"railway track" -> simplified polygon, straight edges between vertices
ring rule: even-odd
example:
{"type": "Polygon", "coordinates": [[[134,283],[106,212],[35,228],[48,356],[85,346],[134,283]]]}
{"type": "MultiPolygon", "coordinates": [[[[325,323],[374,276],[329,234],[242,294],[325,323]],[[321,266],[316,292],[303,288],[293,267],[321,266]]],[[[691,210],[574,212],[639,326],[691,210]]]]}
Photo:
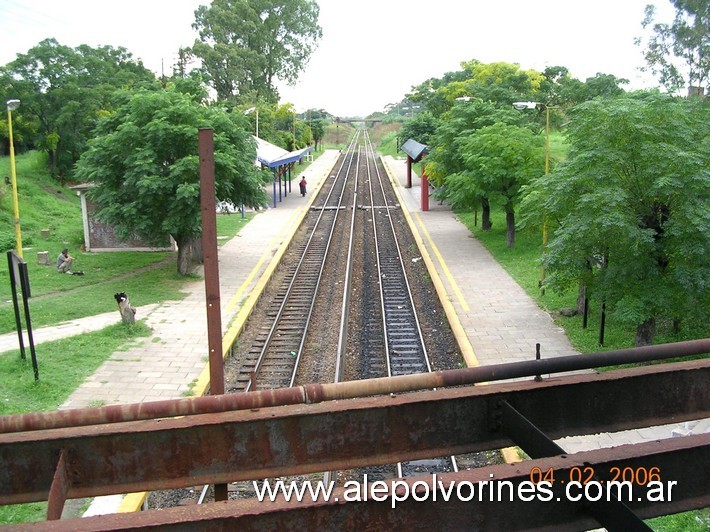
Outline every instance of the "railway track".
{"type": "MultiPolygon", "coordinates": [[[[368,135],[365,131],[369,205],[371,212],[373,244],[377,261],[377,277],[379,281],[381,329],[384,341],[387,376],[431,372],[431,365],[401,250],[400,244],[390,211],[398,208],[391,193],[386,193],[390,186],[378,161],[368,135]]],[[[397,464],[397,476],[404,477],[458,471],[455,457],[451,456],[406,462],[397,464]]],[[[378,324],[372,323],[371,333],[375,333],[378,324]]],[[[367,375],[373,377],[384,375],[367,375]]]]}
{"type": "MultiPolygon", "coordinates": [[[[349,168],[357,162],[357,150],[350,148],[341,163],[336,175],[321,205],[315,208],[315,216],[308,220],[308,240],[299,246],[300,259],[296,265],[289,268],[276,297],[271,302],[267,316],[272,320],[269,328],[263,330],[251,347],[248,358],[240,370],[236,384],[230,387],[230,391],[248,391],[293,386],[302,356],[314,306],[316,302],[333,234],[342,208],[347,206],[346,190],[349,168]]],[[[358,138],[354,138],[350,146],[355,146],[358,138]]]]}
{"type": "MultiPolygon", "coordinates": [[[[279,268],[278,289],[271,292],[257,318],[255,331],[242,358],[235,378],[226,384],[229,393],[285,387],[315,381],[301,366],[332,368],[322,372],[319,382],[338,382],[345,379],[360,379],[428,372],[432,367],[420,321],[398,232],[402,224],[395,225],[393,219],[401,216],[400,208],[384,168],[375,153],[366,130],[359,129],[336,164],[336,168],[322,186],[288,252],[289,260],[279,268]]],[[[451,456],[348,471],[345,475],[378,479],[457,471],[457,464],[451,456]]],[[[325,473],[326,481],[335,478],[332,473],[325,473]]]]}

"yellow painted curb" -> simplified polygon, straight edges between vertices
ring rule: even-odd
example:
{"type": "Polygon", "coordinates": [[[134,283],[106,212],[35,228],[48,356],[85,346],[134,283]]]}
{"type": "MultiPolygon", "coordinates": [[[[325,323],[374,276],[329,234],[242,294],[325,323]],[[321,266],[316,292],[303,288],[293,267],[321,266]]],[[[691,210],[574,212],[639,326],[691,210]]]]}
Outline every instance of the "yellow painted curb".
{"type": "Polygon", "coordinates": [[[446,290],[421,236],[404,201],[399,192],[400,184],[394,171],[383,157],[380,158],[386,170],[408,224],[411,230],[436,290],[438,296],[460,349],[465,363],[467,367],[475,367],[480,365],[475,353],[456,312],[448,297],[446,290]]]}
{"type": "MultiPolygon", "coordinates": [[[[473,348],[461,324],[456,312],[448,298],[448,295],[434,264],[429,255],[427,250],[402,197],[399,192],[400,184],[395,172],[384,158],[381,158],[406,218],[414,236],[433,282],[441,303],[444,309],[467,366],[468,367],[475,367],[480,365],[473,348]]],[[[500,450],[505,463],[514,463],[523,461],[518,452],[518,447],[509,447],[500,450]]],[[[439,257],[440,263],[444,264],[443,257],[439,257]]],[[[427,238],[432,241],[427,233],[427,238]]]]}
{"type": "Polygon", "coordinates": [[[501,449],[501,453],[505,462],[509,464],[512,463],[522,462],[523,460],[520,455],[518,447],[510,447],[501,449]]]}
{"type": "MultiPolygon", "coordinates": [[[[339,157],[336,157],[333,162],[322,175],[319,183],[310,196],[309,200],[296,219],[292,218],[288,221],[295,221],[288,232],[284,236],[281,244],[242,307],[233,320],[223,338],[222,344],[223,348],[223,358],[227,357],[232,346],[243,329],[255,306],[272,276],[296,231],[308,212],[320,189],[326,181],[328,176],[335,166],[339,157]]],[[[140,511],[148,495],[148,492],[138,492],[126,495],[120,505],[117,512],[126,513],[140,511]]],[[[202,371],[192,388],[195,396],[204,396],[209,388],[209,362],[202,371]]]]}
{"type": "MultiPolygon", "coordinates": [[[[318,184],[307,203],[297,216],[290,219],[290,226],[282,238],[282,242],[242,307],[232,321],[225,334],[222,341],[223,358],[227,357],[234,343],[243,330],[249,317],[253,311],[265,288],[275,271],[296,232],[310,209],[318,193],[328,178],[338,160],[337,156],[331,165],[322,174],[318,184]]],[[[201,396],[205,394],[209,387],[209,364],[207,364],[193,386],[194,395],[201,396]]]]}
{"type": "Polygon", "coordinates": [[[117,511],[119,513],[127,513],[139,511],[142,507],[148,496],[148,492],[138,492],[134,493],[126,494],[121,502],[117,511]]]}

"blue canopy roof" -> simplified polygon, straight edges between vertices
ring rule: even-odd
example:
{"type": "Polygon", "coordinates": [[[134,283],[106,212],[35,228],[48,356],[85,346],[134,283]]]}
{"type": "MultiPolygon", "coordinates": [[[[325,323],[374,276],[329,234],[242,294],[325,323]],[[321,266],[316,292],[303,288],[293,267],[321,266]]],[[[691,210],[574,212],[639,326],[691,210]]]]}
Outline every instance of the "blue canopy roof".
{"type": "Polygon", "coordinates": [[[262,139],[255,137],[257,145],[257,161],[268,168],[274,168],[295,162],[301,159],[314,149],[310,146],[299,150],[289,152],[262,139]]]}

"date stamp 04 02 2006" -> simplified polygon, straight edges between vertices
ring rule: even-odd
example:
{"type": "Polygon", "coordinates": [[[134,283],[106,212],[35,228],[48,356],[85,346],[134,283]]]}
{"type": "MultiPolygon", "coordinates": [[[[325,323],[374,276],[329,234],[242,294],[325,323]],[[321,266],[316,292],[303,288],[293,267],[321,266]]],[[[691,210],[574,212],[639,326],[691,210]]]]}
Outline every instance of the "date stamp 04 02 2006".
{"type": "MultiPolygon", "coordinates": [[[[617,493],[621,494],[621,487],[625,485],[629,489],[628,493],[629,497],[633,497],[631,490],[634,485],[650,490],[646,494],[647,500],[660,502],[672,500],[672,488],[677,485],[677,481],[667,481],[665,486],[663,485],[660,467],[622,467],[614,466],[609,469],[608,474],[601,478],[597,475],[594,467],[590,466],[580,467],[576,466],[566,470],[556,470],[552,468],[545,470],[534,466],[530,471],[530,482],[535,485],[560,486],[566,484],[568,496],[570,487],[575,485],[584,489],[585,494],[589,495],[588,488],[593,484],[598,487],[605,486],[609,489],[612,485],[617,487],[617,493]]],[[[644,499],[638,498],[639,502],[644,499]]]]}
{"type": "Polygon", "coordinates": [[[608,498],[616,487],[616,500],[628,497],[628,501],[635,500],[653,502],[670,502],[672,498],[672,489],[679,483],[675,481],[667,481],[664,486],[661,476],[661,469],[657,467],[622,467],[614,466],[609,468],[608,474],[601,478],[597,476],[594,466],[576,466],[566,470],[556,470],[552,468],[545,470],[534,466],[530,471],[530,482],[535,485],[554,487],[555,483],[561,488],[564,484],[567,497],[577,501],[584,497],[591,501],[599,500],[603,495],[604,488],[608,498]],[[633,485],[648,490],[643,498],[633,494],[633,485]],[[570,489],[573,485],[582,490],[583,494],[579,492],[575,495],[570,494],[570,489]]]}
{"type": "Polygon", "coordinates": [[[585,485],[590,482],[594,481],[599,482],[629,482],[641,486],[645,486],[651,482],[662,482],[661,469],[655,466],[650,468],[642,467],[620,467],[614,466],[610,468],[608,474],[603,476],[606,478],[599,478],[594,467],[590,466],[580,467],[576,466],[566,471],[555,471],[554,467],[544,470],[538,467],[533,467],[530,471],[530,481],[534,484],[538,484],[541,482],[549,482],[552,486],[556,483],[563,483],[573,482],[585,485]]]}

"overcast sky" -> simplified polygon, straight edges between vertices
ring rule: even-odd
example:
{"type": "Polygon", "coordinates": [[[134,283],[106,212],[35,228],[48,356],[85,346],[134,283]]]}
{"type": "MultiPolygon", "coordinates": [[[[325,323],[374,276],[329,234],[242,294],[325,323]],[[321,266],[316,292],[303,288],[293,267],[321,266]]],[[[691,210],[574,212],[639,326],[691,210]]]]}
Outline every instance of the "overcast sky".
{"type": "MultiPolygon", "coordinates": [[[[411,87],[431,78],[460,69],[460,62],[476,59],[485,63],[502,61],[520,64],[521,68],[542,70],[547,66],[567,66],[573,76],[583,80],[600,72],[630,79],[632,88],[655,86],[655,82],[637,71],[643,63],[641,51],[632,41],[640,34],[645,5],[653,0],[427,0],[319,0],[323,39],[295,87],[279,86],[283,102],[292,102],[299,112],[314,107],[342,116],[364,116],[401,100],[411,87]]],[[[0,0],[0,65],[4,65],[45,38],[54,37],[62,44],[74,47],[80,44],[122,46],[159,75],[162,67],[170,75],[179,46],[191,46],[196,36],[190,25],[194,22],[194,10],[206,0],[0,0]]],[[[669,22],[673,13],[669,0],[655,0],[661,17],[669,22]]]]}

